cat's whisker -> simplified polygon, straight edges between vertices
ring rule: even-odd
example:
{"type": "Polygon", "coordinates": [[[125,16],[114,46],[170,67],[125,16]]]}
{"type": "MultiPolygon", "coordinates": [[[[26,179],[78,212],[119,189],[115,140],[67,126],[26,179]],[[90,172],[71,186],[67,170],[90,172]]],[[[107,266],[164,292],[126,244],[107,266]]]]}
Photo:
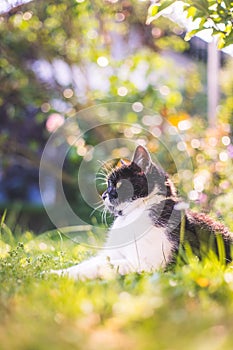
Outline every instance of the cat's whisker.
{"type": "Polygon", "coordinates": [[[105,185],[107,188],[107,181],[104,179],[97,179],[96,183],[99,185],[105,185]]]}
{"type": "Polygon", "coordinates": [[[101,166],[102,168],[101,169],[102,171],[107,169],[108,167],[109,169],[109,165],[105,162],[100,160],[98,160],[98,162],[101,166]]]}
{"type": "Polygon", "coordinates": [[[106,208],[105,213],[105,225],[108,226],[107,221],[107,216],[108,212],[106,208]]]}
{"type": "Polygon", "coordinates": [[[109,173],[103,173],[99,172],[98,175],[97,173],[95,178],[98,179],[103,179],[107,181],[107,179],[109,175],[109,173]]]}
{"type": "Polygon", "coordinates": [[[96,177],[99,176],[104,177],[102,178],[107,178],[108,177],[110,172],[108,171],[107,171],[102,170],[98,172],[96,176],[96,177]]]}
{"type": "Polygon", "coordinates": [[[98,163],[103,166],[103,164],[104,166],[106,162],[105,162],[101,160],[97,160],[98,163]]]}
{"type": "Polygon", "coordinates": [[[104,206],[103,200],[101,198],[100,200],[92,204],[95,205],[93,206],[103,204],[104,206]]]}
{"type": "Polygon", "coordinates": [[[107,181],[106,178],[96,178],[96,179],[98,182],[99,183],[107,185],[107,181]]]}
{"type": "Polygon", "coordinates": [[[93,214],[98,210],[100,209],[105,205],[103,203],[99,205],[95,208],[93,210],[90,215],[90,217],[94,215],[93,214]]]}
{"type": "Polygon", "coordinates": [[[96,177],[96,179],[94,180],[98,181],[102,181],[106,183],[107,183],[107,181],[106,177],[96,177]]]}
{"type": "Polygon", "coordinates": [[[106,175],[108,172],[107,173],[105,168],[101,168],[97,173],[96,176],[99,175],[106,176],[106,175]]]}
{"type": "Polygon", "coordinates": [[[104,220],[105,225],[107,226],[107,209],[105,209],[104,220]]]}
{"type": "Polygon", "coordinates": [[[103,216],[105,208],[104,206],[103,209],[103,210],[101,214],[101,220],[103,224],[103,216]]]}
{"type": "Polygon", "coordinates": [[[98,177],[97,175],[95,179],[102,179],[107,180],[105,175],[104,174],[102,175],[103,174],[98,174],[98,177]]]}
{"type": "Polygon", "coordinates": [[[101,215],[101,222],[104,223],[104,218],[105,208],[104,208],[101,215]]]}
{"type": "Polygon", "coordinates": [[[107,176],[114,168],[112,164],[108,163],[98,160],[98,164],[99,162],[101,166],[102,167],[100,171],[101,173],[101,171],[105,173],[107,176]]]}
{"type": "Polygon", "coordinates": [[[106,207],[105,206],[102,212],[101,219],[102,223],[106,226],[108,226],[107,221],[107,217],[108,211],[106,207]]]}
{"type": "Polygon", "coordinates": [[[106,211],[104,207],[102,219],[102,222],[105,226],[105,215],[106,211]]]}

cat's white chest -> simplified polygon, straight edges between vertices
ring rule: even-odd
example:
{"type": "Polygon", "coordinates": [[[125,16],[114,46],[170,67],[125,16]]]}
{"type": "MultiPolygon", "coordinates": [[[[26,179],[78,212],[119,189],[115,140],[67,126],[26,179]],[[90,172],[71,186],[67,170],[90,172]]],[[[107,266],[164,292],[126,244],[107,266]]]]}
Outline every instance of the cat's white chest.
{"type": "Polygon", "coordinates": [[[109,256],[110,260],[121,259],[125,259],[131,267],[133,271],[151,271],[165,266],[169,260],[172,250],[172,246],[165,233],[165,228],[158,228],[153,225],[149,216],[149,211],[142,207],[138,207],[130,214],[125,217],[118,217],[115,221],[110,231],[105,247],[106,250],[104,254],[109,256]]]}
{"type": "Polygon", "coordinates": [[[72,278],[81,279],[89,278],[106,277],[116,272],[122,274],[126,274],[132,272],[143,272],[141,271],[151,272],[162,267],[166,266],[170,259],[172,251],[172,245],[165,232],[165,228],[158,228],[153,225],[149,216],[149,211],[145,209],[145,205],[139,205],[127,215],[117,218],[114,223],[110,231],[104,248],[94,257],[77,265],[64,270],[52,271],[58,274],[66,274],[72,278]]]}

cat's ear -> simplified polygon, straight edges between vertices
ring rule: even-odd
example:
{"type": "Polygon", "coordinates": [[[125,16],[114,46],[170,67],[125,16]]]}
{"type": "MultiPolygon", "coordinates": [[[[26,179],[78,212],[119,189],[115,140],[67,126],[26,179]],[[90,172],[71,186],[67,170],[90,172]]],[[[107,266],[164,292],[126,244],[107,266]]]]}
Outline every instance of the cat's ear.
{"type": "Polygon", "coordinates": [[[142,147],[144,146],[138,145],[136,149],[133,157],[132,162],[139,166],[144,173],[147,173],[150,167],[152,162],[151,159],[150,155],[146,148],[142,147]]]}

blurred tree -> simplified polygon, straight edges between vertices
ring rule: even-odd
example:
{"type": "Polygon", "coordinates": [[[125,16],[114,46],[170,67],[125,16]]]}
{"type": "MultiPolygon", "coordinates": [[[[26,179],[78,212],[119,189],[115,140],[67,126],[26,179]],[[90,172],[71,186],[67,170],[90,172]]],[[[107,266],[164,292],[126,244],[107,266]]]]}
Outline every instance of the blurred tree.
{"type": "Polygon", "coordinates": [[[169,18],[182,25],[187,29],[185,40],[188,40],[195,35],[199,35],[204,41],[211,41],[211,35],[215,40],[209,43],[208,48],[208,67],[207,71],[208,77],[208,114],[209,126],[212,127],[216,126],[217,120],[217,112],[219,101],[219,78],[220,55],[216,47],[216,42],[217,40],[219,50],[221,48],[228,47],[225,50],[233,55],[233,33],[232,29],[233,23],[233,2],[229,1],[197,0],[199,1],[163,1],[151,5],[148,11],[148,16],[147,23],[151,23],[154,19],[158,19],[161,15],[169,18]],[[185,14],[188,19],[185,19],[185,14]]]}
{"type": "Polygon", "coordinates": [[[183,3],[183,9],[186,13],[187,17],[192,20],[194,25],[192,30],[188,31],[185,38],[188,40],[193,36],[198,33],[209,28],[212,35],[217,37],[218,41],[219,48],[225,47],[233,43],[233,33],[232,29],[233,25],[233,2],[228,0],[220,0],[216,1],[208,0],[196,0],[178,1],[162,0],[162,1],[153,3],[150,7],[148,11],[148,23],[151,23],[155,19],[167,12],[167,9],[172,6],[174,7],[183,3]]]}
{"type": "MultiPolygon", "coordinates": [[[[148,107],[162,109],[165,104],[172,109],[181,106],[181,92],[173,90],[179,78],[156,51],[168,46],[182,52],[186,47],[181,40],[174,39],[177,25],[164,25],[162,21],[159,27],[145,25],[147,4],[133,1],[106,2],[103,9],[101,1],[69,1],[53,0],[48,3],[44,1],[36,2],[19,7],[0,18],[0,38],[1,42],[0,55],[0,76],[1,80],[0,93],[1,134],[0,143],[2,178],[2,199],[8,200],[13,197],[17,199],[30,200],[32,191],[27,173],[31,172],[32,184],[33,189],[38,181],[35,171],[31,167],[38,168],[41,152],[49,134],[64,115],[69,116],[96,102],[125,101],[132,102],[140,100],[148,107]],[[155,74],[155,70],[160,70],[160,76],[155,74]],[[158,88],[168,86],[166,90],[158,88]],[[152,57],[149,50],[155,53],[152,57]]],[[[34,191],[33,201],[39,201],[39,193],[34,191]]],[[[69,176],[63,178],[69,182],[69,176]]]]}
{"type": "MultiPolygon", "coordinates": [[[[101,0],[90,1],[74,0],[42,0],[18,7],[0,18],[0,113],[1,123],[0,146],[0,178],[1,184],[0,201],[4,203],[17,200],[40,204],[40,197],[38,185],[38,170],[41,154],[45,144],[51,133],[69,117],[74,115],[83,108],[102,102],[137,102],[160,113],[177,127],[180,121],[190,118],[190,115],[202,114],[205,109],[205,83],[201,69],[187,57],[179,55],[190,47],[182,38],[184,32],[174,23],[168,22],[161,18],[149,25],[145,24],[149,3],[135,0],[105,1],[104,6],[101,0]]],[[[101,135],[88,134],[81,141],[81,148],[71,147],[62,180],[71,187],[66,189],[72,201],[81,201],[79,191],[73,189],[73,176],[86,151],[97,142],[101,135]]],[[[142,120],[132,115],[125,116],[125,121],[142,124],[142,120]]]]}

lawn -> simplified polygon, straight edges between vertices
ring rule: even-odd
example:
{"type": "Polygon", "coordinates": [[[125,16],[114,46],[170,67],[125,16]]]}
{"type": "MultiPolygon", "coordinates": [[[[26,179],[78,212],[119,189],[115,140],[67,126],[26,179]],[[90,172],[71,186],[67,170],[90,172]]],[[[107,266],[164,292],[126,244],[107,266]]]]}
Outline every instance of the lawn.
{"type": "Polygon", "coordinates": [[[214,255],[201,262],[194,256],[188,256],[188,264],[177,263],[173,270],[165,272],[161,271],[152,274],[130,274],[126,276],[117,276],[112,280],[76,281],[43,272],[53,268],[64,267],[87,258],[90,254],[89,250],[60,235],[56,230],[36,237],[27,232],[15,238],[8,227],[2,222],[0,250],[0,350],[80,349],[91,350],[131,349],[146,349],[173,350],[177,349],[200,350],[232,350],[233,338],[233,274],[231,265],[226,267],[220,264],[214,255]]]}

